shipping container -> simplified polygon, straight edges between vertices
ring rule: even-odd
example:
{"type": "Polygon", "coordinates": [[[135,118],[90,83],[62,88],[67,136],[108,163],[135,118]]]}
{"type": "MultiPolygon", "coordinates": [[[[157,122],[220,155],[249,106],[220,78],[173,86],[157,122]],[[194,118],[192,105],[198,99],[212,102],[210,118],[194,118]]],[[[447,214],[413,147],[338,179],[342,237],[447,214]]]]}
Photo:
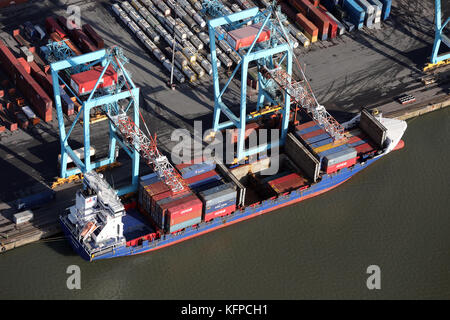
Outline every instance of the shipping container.
{"type": "Polygon", "coordinates": [[[236,205],[234,204],[227,207],[222,208],[218,210],[207,213],[204,213],[203,217],[201,218],[206,222],[211,221],[211,220],[216,218],[221,217],[228,215],[232,213],[236,210],[236,205]]]}
{"type": "Polygon", "coordinates": [[[331,153],[326,155],[324,158],[324,162],[325,166],[331,166],[357,157],[357,151],[353,148],[348,146],[344,146],[341,151],[331,153]]]}
{"type": "MultiPolygon", "coordinates": [[[[230,31],[227,34],[227,42],[237,51],[242,48],[249,47],[253,42],[258,33],[262,26],[262,22],[254,25],[241,27],[241,28],[230,31]]],[[[270,39],[270,29],[265,26],[260,35],[256,41],[256,43],[259,43],[267,41],[270,39]]]]}
{"type": "Polygon", "coordinates": [[[85,33],[80,29],[73,29],[71,33],[72,38],[77,46],[80,48],[83,53],[87,53],[97,51],[97,48],[98,49],[85,33]]]}
{"type": "Polygon", "coordinates": [[[341,169],[346,168],[353,166],[357,162],[357,158],[356,157],[354,158],[337,163],[333,165],[327,165],[325,169],[325,171],[328,175],[329,174],[336,172],[341,169]]]}
{"type": "Polygon", "coordinates": [[[321,129],[322,128],[318,125],[313,125],[315,126],[305,128],[301,130],[297,130],[296,133],[297,136],[300,137],[308,133],[316,131],[321,129]]]}
{"type": "Polygon", "coordinates": [[[268,185],[278,194],[284,193],[287,192],[297,189],[306,184],[306,179],[305,179],[296,173],[293,173],[288,175],[268,182],[268,185]]]}
{"type": "Polygon", "coordinates": [[[323,140],[329,140],[330,136],[328,133],[323,133],[325,134],[320,134],[316,136],[310,138],[305,141],[309,144],[311,144],[316,143],[323,140]]]}
{"type": "MultiPolygon", "coordinates": [[[[93,90],[104,68],[105,67],[99,66],[95,66],[90,70],[75,74],[71,75],[71,87],[77,94],[81,95],[89,93],[93,90]]],[[[117,73],[111,65],[109,65],[108,68],[104,74],[102,79],[98,85],[98,88],[106,88],[117,84],[118,78],[117,73]]]]}
{"type": "Polygon", "coordinates": [[[358,5],[356,1],[352,0],[343,0],[343,5],[342,3],[343,8],[347,13],[347,20],[354,24],[357,29],[361,29],[363,27],[365,19],[365,11],[358,5]]]}
{"type": "Polygon", "coordinates": [[[388,19],[390,14],[391,8],[392,0],[380,0],[383,4],[382,15],[382,19],[384,20],[388,19]]]}
{"type": "Polygon", "coordinates": [[[356,150],[358,155],[361,155],[371,153],[375,151],[376,150],[374,146],[373,146],[369,143],[365,143],[354,147],[355,151],[356,150]]]}
{"type": "Polygon", "coordinates": [[[36,31],[36,33],[41,41],[43,39],[46,37],[46,33],[43,30],[39,25],[35,25],[34,27],[36,31]]]}
{"type": "MultiPolygon", "coordinates": [[[[186,166],[181,169],[179,169],[181,176],[185,179],[208,172],[209,171],[215,170],[216,166],[216,162],[204,162],[202,163],[194,164],[186,166]]],[[[181,166],[177,166],[178,169],[181,166]]]]}
{"type": "Polygon", "coordinates": [[[312,43],[316,42],[318,38],[318,28],[308,19],[302,14],[298,13],[295,20],[296,23],[305,34],[310,41],[312,43]]]}
{"type": "Polygon", "coordinates": [[[326,12],[326,13],[337,25],[338,29],[338,33],[339,35],[343,35],[344,34],[346,29],[343,23],[342,23],[333,15],[329,12],[326,12]]]}
{"type": "Polygon", "coordinates": [[[98,49],[103,49],[104,47],[104,41],[98,34],[90,24],[84,24],[82,27],[82,29],[87,36],[92,40],[97,48],[98,49]]]}
{"type": "Polygon", "coordinates": [[[48,34],[55,33],[55,32],[63,39],[68,37],[67,33],[62,28],[53,17],[47,17],[45,21],[45,27],[48,34]]]}
{"type": "Polygon", "coordinates": [[[328,20],[329,24],[329,29],[328,34],[329,38],[333,39],[334,37],[335,39],[338,34],[338,26],[337,22],[328,15],[328,13],[325,7],[321,6],[317,8],[325,15],[323,15],[324,19],[328,20]]]}
{"type": "Polygon", "coordinates": [[[213,170],[214,171],[209,171],[199,175],[196,175],[192,177],[185,180],[186,184],[187,184],[192,188],[198,187],[205,184],[221,179],[220,175],[219,175],[213,170]]]}
{"type": "Polygon", "coordinates": [[[366,0],[356,0],[357,4],[365,11],[365,18],[364,22],[367,27],[372,28],[373,26],[375,15],[375,7],[372,5],[366,0]]]}
{"type": "Polygon", "coordinates": [[[306,141],[306,140],[311,138],[317,136],[317,135],[326,134],[326,131],[320,128],[320,129],[315,130],[307,133],[303,134],[300,135],[302,139],[306,141]]]}
{"type": "Polygon", "coordinates": [[[25,197],[19,199],[15,202],[17,210],[29,209],[46,203],[54,199],[55,197],[55,191],[51,190],[46,190],[41,192],[25,197]]]}
{"type": "Polygon", "coordinates": [[[226,205],[222,205],[232,202],[236,203],[237,196],[237,192],[234,187],[231,183],[226,183],[228,184],[223,184],[209,189],[199,193],[199,196],[203,203],[205,212],[209,212],[217,210],[218,208],[222,208],[226,205]]]}
{"type": "Polygon", "coordinates": [[[13,215],[13,218],[14,222],[16,225],[31,221],[33,219],[34,215],[32,211],[30,210],[26,210],[21,212],[20,212],[13,215]]]}
{"type": "Polygon", "coordinates": [[[0,39],[0,61],[3,67],[10,77],[13,82],[31,103],[31,105],[43,120],[47,122],[52,120],[52,101],[49,97],[33,78],[26,71],[2,41],[0,39]]]}
{"type": "Polygon", "coordinates": [[[374,24],[378,27],[380,26],[382,14],[383,4],[380,0],[369,0],[369,3],[373,5],[375,8],[374,20],[374,24]]]}
{"type": "Polygon", "coordinates": [[[295,127],[296,131],[301,131],[303,130],[317,125],[315,121],[311,121],[304,123],[300,124],[295,127]]]}

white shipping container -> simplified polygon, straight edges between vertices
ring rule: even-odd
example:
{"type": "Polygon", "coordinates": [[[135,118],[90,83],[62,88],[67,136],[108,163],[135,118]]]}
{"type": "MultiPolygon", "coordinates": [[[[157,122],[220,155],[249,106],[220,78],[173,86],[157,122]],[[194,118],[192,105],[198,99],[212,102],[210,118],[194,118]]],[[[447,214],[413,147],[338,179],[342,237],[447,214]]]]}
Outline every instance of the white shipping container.
{"type": "Polygon", "coordinates": [[[29,106],[25,106],[23,107],[22,108],[23,111],[29,120],[30,119],[36,118],[36,115],[29,106]]]}
{"type": "Polygon", "coordinates": [[[13,215],[13,219],[16,225],[31,221],[32,220],[34,216],[32,211],[30,210],[27,210],[20,212],[13,215]]]}

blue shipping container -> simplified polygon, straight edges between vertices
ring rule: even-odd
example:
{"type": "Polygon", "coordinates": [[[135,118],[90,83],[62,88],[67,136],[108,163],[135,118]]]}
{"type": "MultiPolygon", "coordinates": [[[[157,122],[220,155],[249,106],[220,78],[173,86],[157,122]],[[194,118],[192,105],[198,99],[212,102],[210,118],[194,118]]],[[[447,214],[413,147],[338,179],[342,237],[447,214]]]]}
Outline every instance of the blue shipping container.
{"type": "Polygon", "coordinates": [[[359,29],[363,28],[365,17],[365,11],[353,0],[344,0],[343,3],[343,8],[348,14],[348,15],[347,19],[351,22],[359,29]]]}
{"type": "Polygon", "coordinates": [[[385,20],[389,17],[391,9],[392,0],[380,0],[383,4],[382,15],[382,19],[385,20]]]}
{"type": "Polygon", "coordinates": [[[330,138],[330,135],[328,133],[324,133],[313,137],[306,140],[308,144],[310,144],[318,142],[324,140],[326,140],[330,138]]]}
{"type": "Polygon", "coordinates": [[[16,207],[18,210],[29,209],[46,203],[55,198],[56,193],[52,190],[46,190],[39,193],[34,194],[23,198],[18,199],[16,202],[16,207]]]}
{"type": "Polygon", "coordinates": [[[310,144],[310,147],[314,149],[315,148],[317,148],[333,142],[333,140],[330,136],[330,138],[325,139],[317,142],[315,143],[310,144]]]}
{"type": "Polygon", "coordinates": [[[180,170],[180,172],[183,178],[186,179],[214,170],[216,168],[216,164],[214,163],[210,163],[204,162],[206,163],[195,164],[184,168],[180,170]]]}

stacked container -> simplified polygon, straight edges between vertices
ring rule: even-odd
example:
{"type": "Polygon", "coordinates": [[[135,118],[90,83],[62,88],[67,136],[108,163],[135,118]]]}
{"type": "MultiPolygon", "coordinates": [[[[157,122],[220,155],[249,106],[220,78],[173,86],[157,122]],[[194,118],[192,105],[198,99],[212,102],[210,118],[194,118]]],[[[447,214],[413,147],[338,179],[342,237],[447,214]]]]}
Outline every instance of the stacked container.
{"type": "Polygon", "coordinates": [[[215,218],[227,215],[231,213],[236,210],[236,206],[237,192],[234,188],[233,183],[227,183],[209,189],[199,193],[199,197],[200,197],[203,203],[204,208],[203,213],[203,220],[207,222],[215,218]]]}
{"type": "Polygon", "coordinates": [[[160,200],[156,204],[156,213],[158,217],[158,222],[162,224],[165,230],[170,233],[178,231],[201,222],[203,205],[196,195],[190,192],[188,193],[184,193],[176,197],[170,197],[160,200]]]}
{"type": "Polygon", "coordinates": [[[372,28],[373,26],[375,15],[375,6],[373,6],[366,0],[356,0],[356,1],[365,12],[365,24],[368,28],[372,28]]]}
{"type": "Polygon", "coordinates": [[[343,0],[342,4],[343,8],[347,13],[347,18],[351,23],[355,25],[356,28],[360,29],[363,27],[365,18],[365,11],[353,0],[343,0]]]}
{"type": "Polygon", "coordinates": [[[391,9],[391,6],[392,0],[380,0],[383,4],[382,15],[382,19],[385,20],[389,17],[391,9]]]}
{"type": "MultiPolygon", "coordinates": [[[[358,152],[349,141],[344,139],[337,141],[333,141],[332,137],[312,121],[296,126],[296,136],[299,138],[317,155],[321,162],[322,170],[329,174],[333,173],[341,169],[353,166],[357,160],[358,152]]],[[[356,143],[356,141],[351,141],[356,143]]]]}
{"type": "Polygon", "coordinates": [[[380,26],[382,13],[383,4],[382,3],[380,0],[369,0],[369,4],[370,3],[375,7],[374,22],[375,26],[378,27],[380,26]]]}
{"type": "Polygon", "coordinates": [[[8,74],[13,82],[21,91],[30,102],[31,102],[32,106],[36,112],[44,121],[48,122],[52,120],[52,101],[48,95],[22,66],[4,43],[0,39],[0,61],[3,68],[8,74]]]}
{"type": "Polygon", "coordinates": [[[289,0],[289,3],[303,14],[317,26],[319,30],[319,36],[321,40],[327,40],[329,31],[330,24],[327,16],[307,0],[289,0]]]}

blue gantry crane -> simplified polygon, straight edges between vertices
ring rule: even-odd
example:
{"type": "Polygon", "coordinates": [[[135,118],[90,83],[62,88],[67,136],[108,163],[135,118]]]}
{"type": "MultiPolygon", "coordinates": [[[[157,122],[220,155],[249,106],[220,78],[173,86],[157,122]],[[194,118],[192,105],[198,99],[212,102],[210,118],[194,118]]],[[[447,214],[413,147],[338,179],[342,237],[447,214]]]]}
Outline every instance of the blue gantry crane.
{"type": "MultiPolygon", "coordinates": [[[[222,8],[218,0],[203,0],[204,12],[213,17],[208,23],[210,41],[211,59],[213,70],[214,100],[213,132],[229,128],[237,128],[237,151],[235,160],[239,161],[249,156],[263,152],[271,148],[283,145],[287,134],[290,117],[291,105],[299,106],[309,114],[313,120],[335,140],[344,139],[344,129],[317,101],[299,62],[293,53],[291,42],[282,22],[285,18],[275,0],[265,10],[261,11],[257,7],[226,15],[221,12],[222,8]],[[278,112],[281,116],[280,136],[278,140],[263,144],[244,150],[246,122],[267,115],[278,112]],[[220,86],[217,62],[216,41],[224,41],[241,59],[224,85],[220,86]],[[239,115],[235,115],[222,99],[225,92],[239,70],[241,78],[240,107],[239,115]],[[256,110],[247,113],[247,85],[248,69],[251,62],[256,64],[258,72],[258,94],[256,110]],[[252,22],[254,37],[251,44],[236,48],[230,33],[246,27],[248,22],[252,22]],[[294,58],[302,77],[301,81],[295,81],[292,76],[292,64],[294,58]],[[260,36],[262,32],[270,31],[269,40],[261,41],[260,36]],[[229,119],[224,122],[220,123],[220,117],[222,113],[229,119]]],[[[241,30],[244,37],[249,34],[248,30],[241,30]]]]}
{"type": "Polygon", "coordinates": [[[284,95],[284,104],[280,107],[280,102],[274,98],[273,93],[274,84],[272,80],[263,78],[260,72],[258,76],[258,98],[255,112],[247,112],[247,82],[249,63],[255,61],[259,69],[263,67],[272,70],[284,64],[288,75],[292,75],[292,65],[293,53],[288,43],[282,41],[280,26],[277,26],[274,10],[272,6],[261,12],[257,7],[238,12],[225,16],[221,12],[221,7],[211,1],[209,7],[205,6],[209,2],[204,2],[204,6],[208,14],[216,17],[208,21],[209,34],[210,40],[211,59],[213,70],[214,100],[214,110],[213,131],[216,132],[223,129],[234,127],[238,129],[237,150],[236,158],[240,160],[251,155],[257,154],[280,144],[284,141],[287,132],[290,110],[290,97],[287,91],[284,95]],[[264,144],[244,151],[245,129],[247,121],[252,120],[264,114],[268,114],[271,110],[275,112],[281,112],[282,118],[281,136],[279,141],[264,144]],[[240,60],[225,84],[221,86],[219,82],[219,73],[217,65],[216,41],[225,41],[239,56],[240,60]],[[255,24],[260,23],[258,32],[250,46],[237,50],[229,42],[226,32],[246,26],[249,21],[255,24]],[[222,99],[223,95],[239,70],[241,81],[240,106],[239,116],[234,114],[222,99]],[[268,29],[272,32],[269,41],[256,43],[263,31],[268,29]],[[270,110],[263,110],[266,99],[274,107],[270,110]],[[227,117],[228,121],[220,123],[220,117],[222,113],[227,117]]]}
{"type": "Polygon", "coordinates": [[[441,0],[435,0],[435,37],[431,59],[430,63],[427,64],[424,69],[426,71],[433,68],[443,65],[450,64],[450,52],[439,55],[441,44],[444,44],[450,51],[450,39],[444,34],[444,30],[450,21],[450,17],[447,17],[443,23],[442,13],[441,0]]]}
{"type": "Polygon", "coordinates": [[[79,173],[85,173],[97,168],[114,163],[116,159],[116,141],[125,150],[132,160],[131,184],[118,190],[118,195],[126,194],[137,190],[139,167],[139,146],[130,145],[118,130],[119,124],[132,122],[134,130],[139,128],[139,88],[136,87],[124,66],[127,61],[120,48],[114,47],[107,50],[101,50],[74,57],[70,56],[63,60],[51,63],[51,69],[55,102],[57,113],[61,150],[60,178],[67,178],[79,173]],[[95,162],[91,162],[90,148],[91,144],[90,111],[100,106],[109,117],[109,155],[104,159],[95,162]],[[87,68],[99,64],[103,66],[103,70],[92,91],[85,97],[79,97],[64,80],[61,71],[69,69],[87,68]],[[64,85],[82,106],[71,125],[67,132],[61,102],[60,85],[64,85]],[[80,122],[82,116],[84,138],[84,160],[80,159],[69,144],[69,139],[76,124],[80,122]],[[99,84],[110,64],[119,75],[119,82],[108,90],[99,89],[99,84]],[[68,169],[67,162],[69,155],[77,167],[73,169],[68,169]],[[125,114],[132,108],[132,120],[125,114]]]}

